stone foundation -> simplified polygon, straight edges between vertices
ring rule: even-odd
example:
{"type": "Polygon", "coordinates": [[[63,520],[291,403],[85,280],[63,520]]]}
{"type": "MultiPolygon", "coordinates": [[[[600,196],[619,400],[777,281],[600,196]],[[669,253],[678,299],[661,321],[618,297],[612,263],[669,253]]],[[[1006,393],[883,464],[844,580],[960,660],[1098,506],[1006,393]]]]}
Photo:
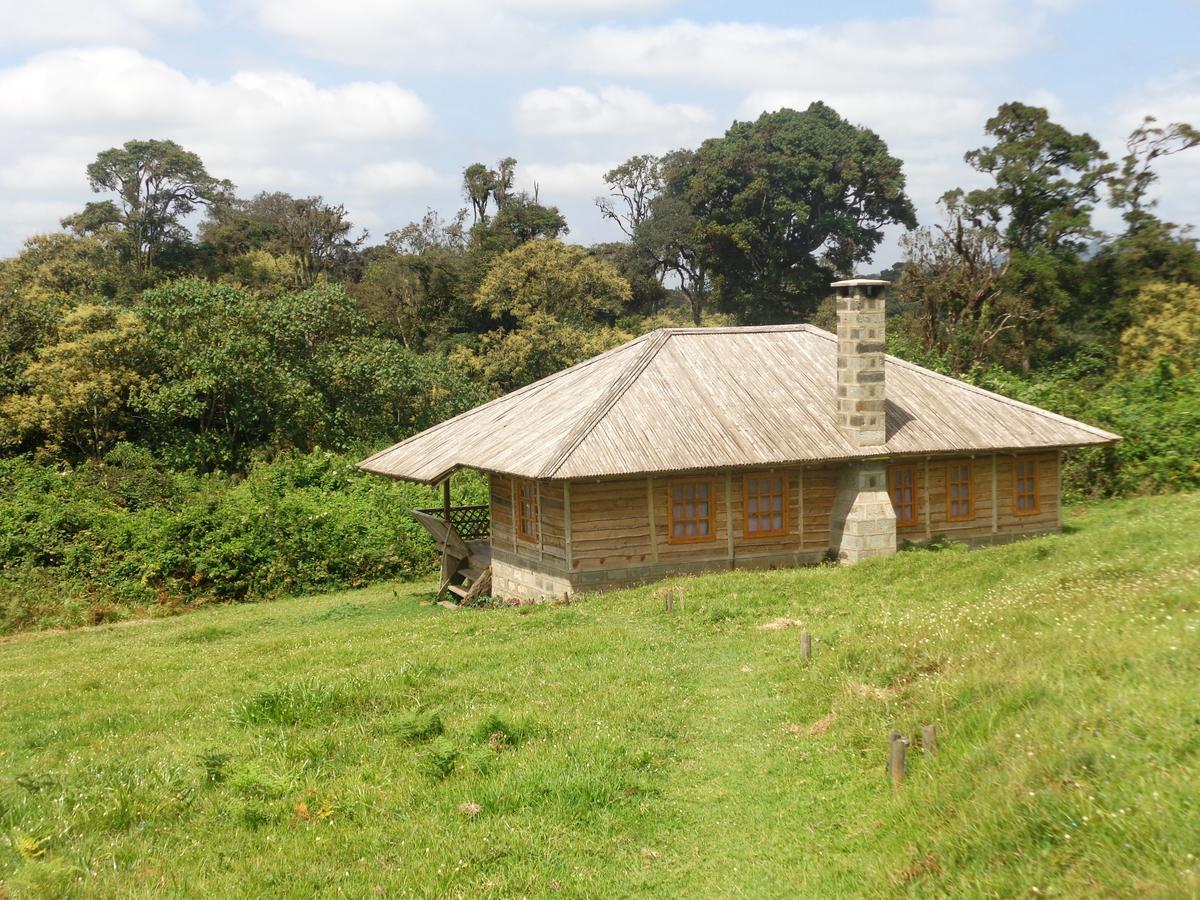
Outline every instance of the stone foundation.
{"type": "Polygon", "coordinates": [[[867,558],[895,553],[897,547],[896,518],[888,492],[886,463],[881,460],[848,464],[839,475],[831,525],[831,543],[840,563],[851,564],[867,558]]]}
{"type": "Polygon", "coordinates": [[[492,558],[492,583],[491,592],[493,596],[504,599],[538,600],[559,598],[573,592],[571,582],[566,576],[541,572],[505,561],[492,558]]]}

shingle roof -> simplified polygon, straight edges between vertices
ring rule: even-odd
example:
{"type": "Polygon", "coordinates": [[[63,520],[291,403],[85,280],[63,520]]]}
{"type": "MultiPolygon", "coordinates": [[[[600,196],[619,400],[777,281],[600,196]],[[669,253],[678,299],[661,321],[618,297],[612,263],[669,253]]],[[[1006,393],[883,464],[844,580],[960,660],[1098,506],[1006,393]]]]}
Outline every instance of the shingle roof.
{"type": "Polygon", "coordinates": [[[1116,434],[983,390],[890,356],[886,358],[887,446],[855,448],[836,425],[836,337],[811,325],[665,330],[653,332],[442,423],[363,460],[360,469],[394,477],[432,483],[463,467],[533,478],[573,479],[732,467],[770,466],[887,455],[916,455],[1084,446],[1119,441],[1116,434]]]}

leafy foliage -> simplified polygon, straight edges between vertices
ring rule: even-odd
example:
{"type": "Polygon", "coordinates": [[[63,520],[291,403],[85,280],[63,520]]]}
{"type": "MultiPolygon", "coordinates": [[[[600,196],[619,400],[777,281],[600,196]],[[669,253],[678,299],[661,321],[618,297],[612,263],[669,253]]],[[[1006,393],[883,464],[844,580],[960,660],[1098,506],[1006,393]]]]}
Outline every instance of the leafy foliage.
{"type": "MultiPolygon", "coordinates": [[[[287,456],[254,465],[244,479],[171,473],[157,465],[148,453],[122,445],[103,461],[69,469],[52,469],[22,457],[0,460],[0,631],[56,624],[80,624],[96,620],[96,610],[107,604],[106,617],[121,617],[138,608],[169,612],[179,606],[217,600],[257,600],[295,592],[363,584],[382,578],[405,578],[432,571],[438,555],[426,532],[407,515],[407,509],[439,502],[432,489],[362,475],[351,468],[350,459],[326,453],[287,456]]],[[[461,478],[456,481],[455,502],[481,502],[486,487],[479,481],[461,478]]]]}

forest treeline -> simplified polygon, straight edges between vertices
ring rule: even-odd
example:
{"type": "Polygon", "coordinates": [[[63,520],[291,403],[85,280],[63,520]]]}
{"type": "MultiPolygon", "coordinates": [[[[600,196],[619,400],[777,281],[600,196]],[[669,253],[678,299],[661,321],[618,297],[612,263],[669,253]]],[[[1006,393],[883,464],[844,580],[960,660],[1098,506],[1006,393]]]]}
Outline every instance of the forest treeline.
{"type": "MultiPolygon", "coordinates": [[[[1200,144],[1194,127],[1146,119],[1129,137],[1124,156],[1110,160],[1095,139],[1057,125],[1042,108],[1008,102],[985,123],[985,145],[964,152],[983,188],[946,187],[936,224],[918,228],[902,165],[877,134],[816,103],[738,123],[694,149],[633,157],[609,172],[598,210],[618,227],[623,240],[586,247],[570,243],[567,219],[537,194],[516,190],[517,160],[464,167],[462,210],[436,211],[373,240],[331,199],[268,191],[246,198],[191,151],[168,140],[134,140],[99,153],[80,180],[97,195],[56,232],[33,236],[0,270],[0,630],[44,622],[102,620],[134,607],[261,596],[419,572],[434,556],[420,534],[399,521],[403,507],[431,499],[423,489],[366,480],[348,470],[353,458],[662,325],[810,322],[833,327],[828,282],[867,269],[889,226],[902,226],[903,261],[890,268],[889,347],[897,355],[1126,435],[1118,448],[1076,454],[1068,470],[1068,489],[1078,498],[1200,486],[1200,251],[1188,228],[1155,215],[1157,163],[1200,144]],[[1120,229],[1102,233],[1093,215],[1105,203],[1120,213],[1120,229]]],[[[478,498],[480,485],[467,479],[462,495],[478,498]]]]}

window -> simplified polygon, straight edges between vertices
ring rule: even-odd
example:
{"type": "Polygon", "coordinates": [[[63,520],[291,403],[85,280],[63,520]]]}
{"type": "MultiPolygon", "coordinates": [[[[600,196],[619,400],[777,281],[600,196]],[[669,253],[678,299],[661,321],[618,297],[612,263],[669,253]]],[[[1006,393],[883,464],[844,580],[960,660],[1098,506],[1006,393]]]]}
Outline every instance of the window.
{"type": "Polygon", "coordinates": [[[517,521],[517,533],[519,537],[527,541],[534,542],[538,541],[538,515],[537,486],[535,482],[521,479],[517,481],[516,499],[517,521]]]}
{"type": "Polygon", "coordinates": [[[713,491],[713,482],[709,480],[671,481],[668,494],[669,532],[669,543],[683,543],[709,541],[715,539],[713,491]]]}
{"type": "Polygon", "coordinates": [[[1037,465],[1035,460],[1029,459],[1013,459],[1013,480],[1014,510],[1017,515],[1031,515],[1040,512],[1040,493],[1038,485],[1037,465]]]}
{"type": "Polygon", "coordinates": [[[891,466],[888,473],[890,497],[896,517],[896,525],[901,526],[909,526],[917,524],[918,516],[916,494],[916,468],[912,466],[891,466]]]}
{"type": "Polygon", "coordinates": [[[972,462],[967,461],[950,463],[946,467],[947,509],[947,519],[953,521],[970,520],[974,518],[972,462]]]}
{"type": "Polygon", "coordinates": [[[787,478],[779,474],[764,473],[753,475],[746,475],[744,479],[744,503],[743,536],[750,537],[782,536],[786,534],[788,529],[786,496],[787,478]]]}

